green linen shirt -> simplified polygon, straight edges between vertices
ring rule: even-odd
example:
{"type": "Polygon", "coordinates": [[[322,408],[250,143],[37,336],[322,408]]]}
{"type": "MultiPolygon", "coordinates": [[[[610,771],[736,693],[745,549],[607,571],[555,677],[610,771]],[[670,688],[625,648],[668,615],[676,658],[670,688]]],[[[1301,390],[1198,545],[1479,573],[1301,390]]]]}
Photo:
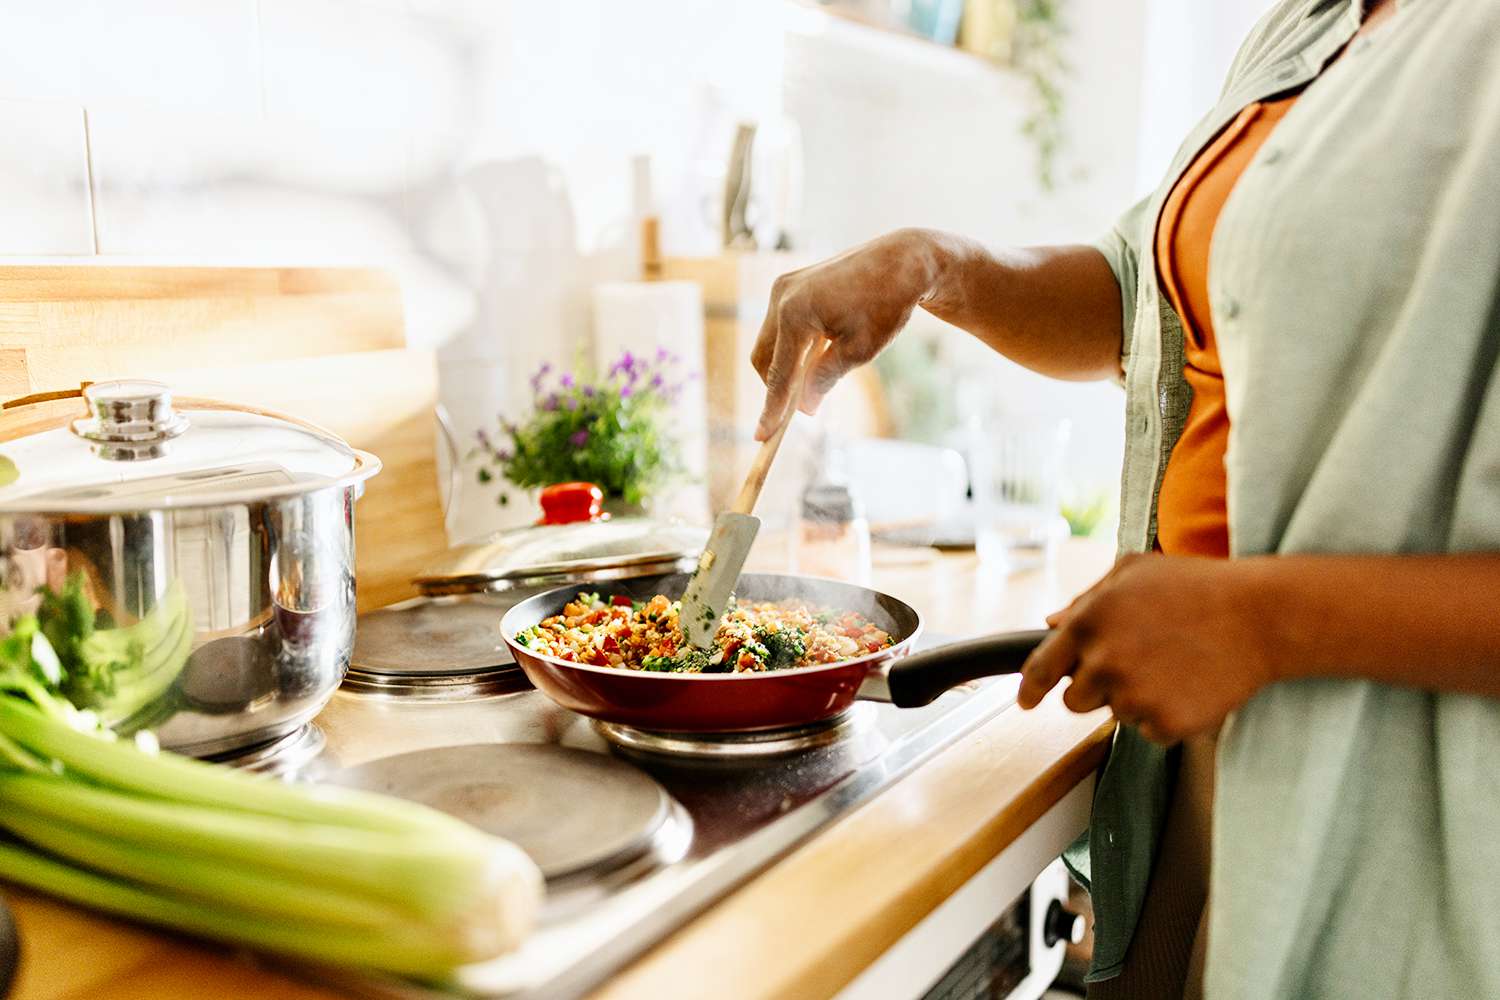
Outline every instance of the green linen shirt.
{"type": "MultiPolygon", "coordinates": [[[[1099,242],[1123,293],[1127,430],[1120,531],[1121,551],[1147,551],[1154,545],[1156,492],[1192,397],[1182,378],[1182,326],[1158,290],[1152,234],[1162,203],[1195,155],[1248,104],[1308,84],[1300,99],[1256,155],[1223,208],[1210,250],[1209,290],[1231,424],[1226,462],[1231,554],[1500,551],[1500,4],[1491,0],[1401,0],[1393,17],[1324,69],[1362,23],[1359,0],[1281,0],[1258,24],[1235,60],[1219,103],[1181,146],[1162,185],[1099,242]]],[[[1269,686],[1229,719],[1219,741],[1207,984],[1209,1000],[1357,997],[1363,1000],[1500,997],[1500,913],[1490,883],[1500,863],[1500,701],[1356,681],[1311,679],[1269,686]]],[[[1173,756],[1124,727],[1100,776],[1090,833],[1067,857],[1094,897],[1097,930],[1092,980],[1117,975],[1138,918],[1175,769],[1173,756]]]]}

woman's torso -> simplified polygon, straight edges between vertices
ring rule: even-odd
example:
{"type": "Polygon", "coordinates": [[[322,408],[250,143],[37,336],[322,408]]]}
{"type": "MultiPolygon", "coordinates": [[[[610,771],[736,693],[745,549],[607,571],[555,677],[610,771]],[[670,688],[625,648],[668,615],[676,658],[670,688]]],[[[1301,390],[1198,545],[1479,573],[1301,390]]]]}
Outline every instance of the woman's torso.
{"type": "MultiPolygon", "coordinates": [[[[1235,553],[1380,552],[1500,549],[1500,380],[1493,375],[1500,346],[1500,64],[1500,5],[1462,0],[1408,0],[1388,26],[1347,54],[1304,94],[1238,179],[1215,226],[1206,285],[1228,416],[1226,514],[1235,553]]],[[[1223,736],[1216,815],[1214,918],[1210,933],[1209,996],[1230,1000],[1336,996],[1401,997],[1500,995],[1500,920],[1476,876],[1500,861],[1500,790],[1488,761],[1500,748],[1500,708],[1484,699],[1394,689],[1369,683],[1309,681],[1271,686],[1239,713],[1223,736]]],[[[1130,427],[1120,539],[1127,550],[1149,548],[1155,539],[1157,478],[1191,409],[1175,312],[1159,305],[1148,232],[1141,244],[1126,381],[1130,427]]],[[[1278,6],[1246,48],[1220,105],[1185,147],[1172,177],[1248,104],[1307,83],[1359,25],[1354,4],[1309,2],[1278,6]]],[[[1126,900],[1150,855],[1151,752],[1119,743],[1096,800],[1094,876],[1112,866],[1126,881],[1108,888],[1126,900]]],[[[1122,224],[1127,237],[1139,238],[1166,198],[1165,191],[1122,224]]]]}

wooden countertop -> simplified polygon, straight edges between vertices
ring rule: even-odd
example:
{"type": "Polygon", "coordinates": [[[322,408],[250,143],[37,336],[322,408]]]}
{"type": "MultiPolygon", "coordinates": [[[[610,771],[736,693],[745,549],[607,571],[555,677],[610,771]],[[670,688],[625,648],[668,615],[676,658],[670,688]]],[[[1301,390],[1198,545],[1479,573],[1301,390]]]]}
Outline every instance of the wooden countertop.
{"type": "MultiPolygon", "coordinates": [[[[680,994],[683,984],[711,977],[719,993],[734,1000],[831,997],[1096,769],[1104,758],[1112,726],[1106,711],[1074,716],[1054,697],[1033,712],[1005,711],[807,843],[672,935],[596,992],[593,1000],[652,1000],[680,994]]],[[[241,996],[280,1000],[332,997],[328,989],[304,985],[241,954],[92,914],[27,892],[8,890],[23,940],[23,959],[14,996],[19,1000],[133,1000],[241,996]]],[[[934,633],[961,634],[1031,626],[1106,571],[1113,549],[1098,542],[1067,542],[1050,568],[1004,576],[979,565],[973,556],[895,550],[878,555],[875,584],[920,608],[934,633]]]]}

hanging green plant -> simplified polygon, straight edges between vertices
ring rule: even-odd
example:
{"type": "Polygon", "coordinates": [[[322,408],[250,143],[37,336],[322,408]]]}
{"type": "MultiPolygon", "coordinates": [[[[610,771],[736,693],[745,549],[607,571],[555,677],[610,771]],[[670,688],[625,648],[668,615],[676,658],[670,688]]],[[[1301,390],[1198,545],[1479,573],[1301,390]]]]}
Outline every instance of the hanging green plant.
{"type": "Polygon", "coordinates": [[[1043,191],[1054,191],[1057,186],[1057,164],[1059,152],[1064,146],[1064,93],[1062,83],[1070,68],[1062,52],[1062,42],[1067,33],[1061,10],[1065,0],[1014,0],[1016,16],[1012,55],[1013,64],[1027,81],[1031,89],[1032,106],[1023,122],[1022,131],[1036,146],[1038,179],[1043,191]]]}

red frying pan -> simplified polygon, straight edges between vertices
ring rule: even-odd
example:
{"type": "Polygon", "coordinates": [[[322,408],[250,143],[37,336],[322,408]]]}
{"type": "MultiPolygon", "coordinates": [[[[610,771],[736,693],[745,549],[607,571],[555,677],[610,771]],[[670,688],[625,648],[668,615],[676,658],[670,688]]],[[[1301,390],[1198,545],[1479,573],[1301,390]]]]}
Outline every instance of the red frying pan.
{"type": "Polygon", "coordinates": [[[921,616],[906,603],[883,593],[837,581],[776,574],[743,574],[735,593],[745,601],[799,599],[821,606],[860,612],[893,637],[892,647],[836,664],[754,673],[702,674],[657,673],[584,665],[534,653],[514,641],[515,635],[556,614],[582,590],[598,590],[605,600],[620,594],[638,602],[659,594],[679,597],[687,583],[687,574],[670,574],[556,589],[533,596],[509,609],[501,623],[503,637],[529,679],[553,701],[582,715],[653,731],[688,733],[726,733],[782,728],[815,722],[841,713],[859,698],[888,701],[904,708],[928,704],[948,689],[977,678],[1016,672],[1047,633],[1042,630],[991,635],[912,654],[911,647],[921,628],[921,616]]]}

